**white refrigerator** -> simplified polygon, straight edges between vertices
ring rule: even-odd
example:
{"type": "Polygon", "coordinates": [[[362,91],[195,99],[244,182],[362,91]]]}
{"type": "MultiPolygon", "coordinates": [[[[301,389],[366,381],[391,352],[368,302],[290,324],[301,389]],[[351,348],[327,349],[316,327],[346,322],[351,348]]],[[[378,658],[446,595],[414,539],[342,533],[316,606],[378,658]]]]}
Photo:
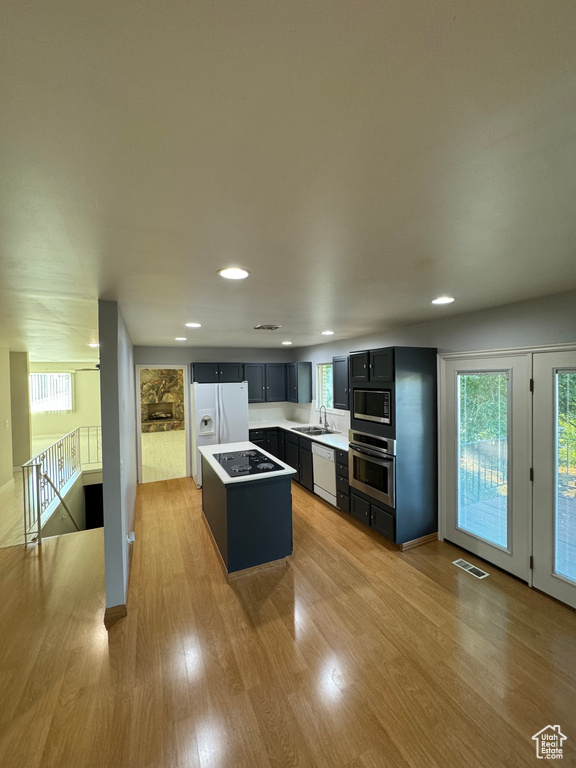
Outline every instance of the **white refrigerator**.
{"type": "Polygon", "coordinates": [[[248,441],[249,437],[248,382],[238,383],[195,383],[191,384],[192,438],[192,474],[198,488],[202,487],[202,462],[198,448],[202,446],[248,441]]]}

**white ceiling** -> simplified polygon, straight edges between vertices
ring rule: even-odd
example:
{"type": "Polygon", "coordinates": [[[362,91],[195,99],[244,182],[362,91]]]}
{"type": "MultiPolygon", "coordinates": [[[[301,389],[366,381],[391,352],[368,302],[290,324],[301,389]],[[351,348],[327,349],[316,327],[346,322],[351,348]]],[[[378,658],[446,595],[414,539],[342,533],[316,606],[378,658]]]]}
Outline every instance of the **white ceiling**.
{"type": "Polygon", "coordinates": [[[572,0],[513,0],[365,2],[217,0],[34,2],[7,0],[3,3],[0,48],[0,345],[29,350],[35,360],[95,359],[86,345],[97,337],[97,297],[119,300],[135,344],[170,345],[179,334],[198,346],[269,346],[289,337],[297,345],[326,341],[319,331],[332,327],[338,337],[356,336],[383,328],[576,288],[576,3],[572,0]],[[245,282],[226,282],[215,274],[219,267],[238,263],[253,272],[245,282]],[[429,301],[441,292],[457,296],[450,308],[434,308],[429,301]],[[273,336],[251,330],[256,323],[279,323],[284,327],[273,336]],[[186,320],[204,323],[201,331],[184,331],[186,320]]]}

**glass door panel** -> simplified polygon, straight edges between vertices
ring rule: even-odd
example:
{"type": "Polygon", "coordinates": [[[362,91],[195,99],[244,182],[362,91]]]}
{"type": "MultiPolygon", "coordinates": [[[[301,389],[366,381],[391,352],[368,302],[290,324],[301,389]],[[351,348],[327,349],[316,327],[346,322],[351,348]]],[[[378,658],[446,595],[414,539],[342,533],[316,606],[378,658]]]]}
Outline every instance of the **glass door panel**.
{"type": "Polygon", "coordinates": [[[534,440],[533,451],[534,473],[534,516],[533,520],[534,560],[533,583],[535,587],[576,608],[576,352],[556,352],[538,353],[534,355],[534,440]]]}
{"type": "Polygon", "coordinates": [[[530,461],[531,457],[531,412],[530,393],[531,355],[493,355],[472,358],[456,356],[442,360],[440,389],[441,397],[440,435],[441,475],[440,511],[440,530],[444,538],[526,581],[530,582],[531,510],[530,461]]]}
{"type": "Polygon", "coordinates": [[[508,373],[501,372],[461,373],[458,377],[458,527],[467,532],[503,549],[508,549],[509,498],[508,489],[508,380],[508,373]]]}
{"type": "Polygon", "coordinates": [[[557,372],[555,378],[556,423],[555,454],[555,570],[556,574],[576,582],[576,371],[557,372]]]}

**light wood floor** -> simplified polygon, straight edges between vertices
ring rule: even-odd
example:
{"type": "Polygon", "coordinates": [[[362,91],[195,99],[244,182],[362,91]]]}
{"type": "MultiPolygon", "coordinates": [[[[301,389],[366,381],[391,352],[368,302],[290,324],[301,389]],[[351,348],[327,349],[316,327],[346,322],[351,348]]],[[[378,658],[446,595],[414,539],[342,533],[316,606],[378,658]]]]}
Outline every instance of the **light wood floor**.
{"type": "Polygon", "coordinates": [[[567,739],[562,767],[576,765],[576,613],[492,568],[490,578],[479,581],[450,564],[459,550],[438,541],[402,555],[374,534],[300,488],[294,487],[294,554],[286,567],[247,576],[228,586],[201,515],[200,495],[189,478],[140,486],[127,617],[106,633],[101,622],[104,605],[102,531],[89,531],[44,542],[41,552],[17,547],[0,551],[0,579],[4,590],[0,608],[0,765],[13,768],[268,768],[295,766],[310,768],[521,768],[537,764],[532,735],[548,724],[560,724],[567,739]]]}
{"type": "Polygon", "coordinates": [[[142,481],[146,483],[185,477],[187,473],[186,464],[186,457],[185,430],[163,432],[141,434],[142,462],[142,481]]]}

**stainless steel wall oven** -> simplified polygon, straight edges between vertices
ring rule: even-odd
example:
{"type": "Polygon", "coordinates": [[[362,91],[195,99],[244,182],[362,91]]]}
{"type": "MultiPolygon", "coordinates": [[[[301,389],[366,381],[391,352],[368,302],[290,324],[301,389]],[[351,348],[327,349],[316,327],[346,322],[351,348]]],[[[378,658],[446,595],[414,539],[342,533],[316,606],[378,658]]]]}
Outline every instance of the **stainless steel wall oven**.
{"type": "Polygon", "coordinates": [[[395,440],[384,438],[350,429],[349,436],[349,484],[353,487],[378,501],[382,502],[395,509],[395,440]]]}

